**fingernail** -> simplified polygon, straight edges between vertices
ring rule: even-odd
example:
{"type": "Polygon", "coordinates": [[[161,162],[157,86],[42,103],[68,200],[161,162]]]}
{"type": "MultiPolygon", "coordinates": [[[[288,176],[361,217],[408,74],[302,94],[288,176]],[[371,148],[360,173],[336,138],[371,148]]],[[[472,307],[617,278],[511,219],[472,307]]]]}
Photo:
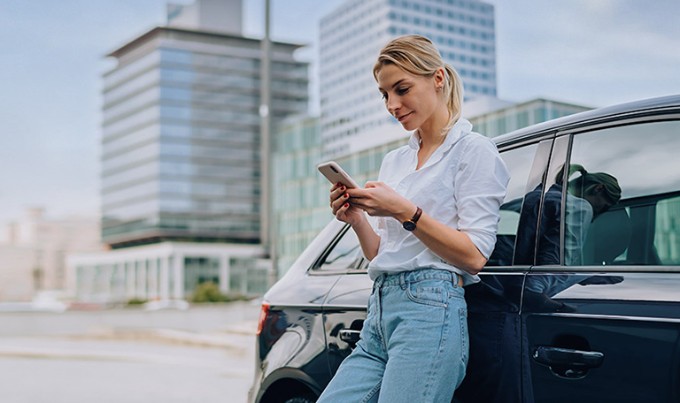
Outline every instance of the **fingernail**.
{"type": "Polygon", "coordinates": [[[347,193],[345,193],[344,197],[347,198],[349,198],[349,194],[347,193]]]}
{"type": "Polygon", "coordinates": [[[349,203],[345,203],[344,206],[345,208],[349,207],[349,203]]]}
{"type": "Polygon", "coordinates": [[[346,188],[347,187],[343,186],[341,188],[342,191],[346,190],[346,188]]]}

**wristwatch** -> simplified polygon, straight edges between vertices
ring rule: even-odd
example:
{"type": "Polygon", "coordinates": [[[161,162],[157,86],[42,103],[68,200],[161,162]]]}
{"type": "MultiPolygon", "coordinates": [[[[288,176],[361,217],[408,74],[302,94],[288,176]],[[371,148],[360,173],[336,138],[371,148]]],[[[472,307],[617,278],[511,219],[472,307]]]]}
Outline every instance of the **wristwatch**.
{"type": "Polygon", "coordinates": [[[418,221],[422,213],[422,209],[421,208],[417,206],[417,209],[413,217],[409,220],[403,222],[402,224],[404,229],[408,231],[414,231],[416,228],[417,221],[418,221]]]}

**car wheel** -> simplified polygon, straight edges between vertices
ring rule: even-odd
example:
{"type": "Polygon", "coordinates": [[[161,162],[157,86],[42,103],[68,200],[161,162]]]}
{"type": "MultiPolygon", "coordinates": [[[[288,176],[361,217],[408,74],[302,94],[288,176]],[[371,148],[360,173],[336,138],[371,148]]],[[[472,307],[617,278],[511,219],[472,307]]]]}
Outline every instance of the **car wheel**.
{"type": "Polygon", "coordinates": [[[313,403],[316,401],[313,399],[308,398],[310,397],[304,397],[300,396],[302,397],[294,397],[287,400],[283,403],[313,403]]]}

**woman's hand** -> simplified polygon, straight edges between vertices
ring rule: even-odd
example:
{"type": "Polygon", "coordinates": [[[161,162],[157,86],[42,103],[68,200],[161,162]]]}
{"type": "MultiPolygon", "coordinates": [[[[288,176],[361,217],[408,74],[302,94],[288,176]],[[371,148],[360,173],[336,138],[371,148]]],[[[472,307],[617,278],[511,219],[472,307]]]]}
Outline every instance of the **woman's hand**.
{"type": "Polygon", "coordinates": [[[330,193],[330,206],[335,217],[340,221],[348,223],[353,226],[359,225],[364,218],[365,220],[362,210],[353,205],[350,201],[350,197],[348,193],[348,189],[342,184],[338,183],[331,188],[330,193]]]}
{"type": "Polygon", "coordinates": [[[416,206],[412,202],[400,195],[388,185],[382,182],[367,182],[364,189],[350,189],[346,191],[350,195],[351,201],[351,205],[359,208],[365,211],[372,216],[387,216],[396,218],[400,221],[404,221],[411,218],[416,210],[416,206]]]}

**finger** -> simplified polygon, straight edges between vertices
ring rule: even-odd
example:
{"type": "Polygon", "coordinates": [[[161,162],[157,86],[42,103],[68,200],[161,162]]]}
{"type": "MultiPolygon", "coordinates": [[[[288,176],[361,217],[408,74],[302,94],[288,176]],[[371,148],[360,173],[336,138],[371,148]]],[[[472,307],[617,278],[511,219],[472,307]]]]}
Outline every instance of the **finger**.
{"type": "Polygon", "coordinates": [[[345,186],[341,183],[339,182],[335,184],[331,187],[331,192],[339,188],[344,187],[345,186]]]}
{"type": "Polygon", "coordinates": [[[350,195],[346,192],[341,194],[336,198],[337,199],[331,201],[331,209],[332,207],[334,213],[344,205],[342,204],[349,203],[350,195]]]}
{"type": "Polygon", "coordinates": [[[336,199],[342,195],[347,190],[345,186],[340,184],[333,186],[330,193],[330,200],[332,201],[336,199]]]}
{"type": "Polygon", "coordinates": [[[347,216],[347,211],[350,207],[350,203],[345,202],[345,203],[339,206],[337,210],[334,214],[337,219],[341,221],[345,221],[344,220],[347,216]]]}
{"type": "Polygon", "coordinates": [[[349,203],[347,202],[346,202],[338,206],[337,214],[335,215],[342,215],[344,216],[347,212],[347,210],[351,207],[349,203]]]}
{"type": "Polygon", "coordinates": [[[331,201],[331,206],[337,207],[338,208],[344,204],[344,203],[349,202],[350,197],[349,193],[345,192],[344,193],[340,192],[335,199],[331,201]]]}

